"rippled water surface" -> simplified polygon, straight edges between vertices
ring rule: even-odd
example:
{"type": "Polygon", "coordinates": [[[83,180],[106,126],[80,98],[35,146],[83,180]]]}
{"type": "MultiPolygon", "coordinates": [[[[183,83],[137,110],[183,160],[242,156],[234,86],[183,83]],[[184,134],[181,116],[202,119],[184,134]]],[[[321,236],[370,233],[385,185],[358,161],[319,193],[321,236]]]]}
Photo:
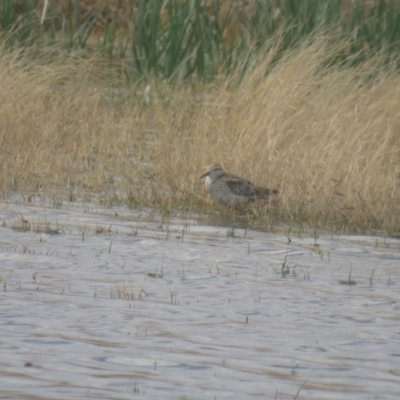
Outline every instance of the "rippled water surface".
{"type": "Polygon", "coordinates": [[[309,235],[287,239],[283,234],[236,230],[231,238],[224,227],[201,226],[196,220],[173,218],[162,220],[160,216],[124,209],[105,209],[92,205],[63,205],[59,210],[44,206],[32,199],[33,203],[1,200],[0,256],[0,399],[257,399],[400,399],[400,241],[393,239],[322,235],[315,239],[309,235]]]}

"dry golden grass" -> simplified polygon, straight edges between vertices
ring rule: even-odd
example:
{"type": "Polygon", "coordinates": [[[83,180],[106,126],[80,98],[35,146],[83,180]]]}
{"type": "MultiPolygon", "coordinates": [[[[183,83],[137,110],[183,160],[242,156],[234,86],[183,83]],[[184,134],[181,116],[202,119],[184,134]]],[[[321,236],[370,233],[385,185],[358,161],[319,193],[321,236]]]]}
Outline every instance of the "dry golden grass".
{"type": "Polygon", "coordinates": [[[396,71],[379,71],[377,60],[372,60],[358,68],[322,67],[323,62],[334,54],[337,48],[330,48],[325,40],[320,39],[286,56],[265,76],[271,54],[254,63],[254,69],[240,85],[234,76],[213,85],[181,85],[169,86],[161,82],[150,82],[150,103],[141,88],[123,89],[106,76],[107,72],[96,59],[81,60],[73,56],[61,57],[55,61],[33,60],[12,52],[2,57],[0,61],[2,88],[0,95],[0,184],[3,191],[41,191],[46,194],[71,193],[71,198],[82,194],[101,194],[104,200],[119,200],[141,205],[161,205],[174,208],[204,211],[211,207],[199,177],[210,162],[217,161],[229,172],[246,178],[261,186],[279,189],[280,193],[272,208],[262,203],[251,209],[251,215],[260,219],[265,217],[304,224],[361,230],[382,229],[392,233],[400,230],[399,187],[400,179],[400,77],[396,71]]]}

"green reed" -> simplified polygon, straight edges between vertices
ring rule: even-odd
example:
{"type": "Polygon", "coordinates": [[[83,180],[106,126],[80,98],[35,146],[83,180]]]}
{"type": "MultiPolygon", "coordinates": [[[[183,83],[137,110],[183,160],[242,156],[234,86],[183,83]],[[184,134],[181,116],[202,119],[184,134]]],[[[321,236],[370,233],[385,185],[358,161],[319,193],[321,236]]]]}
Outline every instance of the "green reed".
{"type": "Polygon", "coordinates": [[[233,1],[228,6],[221,0],[139,0],[123,13],[128,13],[129,28],[122,29],[120,25],[121,15],[118,9],[108,18],[104,26],[98,28],[99,17],[105,9],[105,0],[82,22],[81,1],[69,0],[66,15],[59,15],[55,8],[48,10],[43,27],[40,23],[40,8],[37,0],[27,0],[18,8],[12,0],[3,0],[0,4],[0,33],[10,45],[48,45],[54,42],[66,50],[83,49],[101,54],[128,80],[140,78],[157,77],[168,80],[195,78],[202,80],[211,80],[221,74],[228,74],[240,65],[245,71],[254,56],[268,44],[278,46],[277,56],[299,44],[303,40],[318,32],[325,34],[335,33],[332,37],[349,40],[350,44],[341,57],[332,61],[357,64],[380,52],[385,63],[390,63],[395,60],[400,49],[400,3],[393,0],[378,0],[374,2],[339,0],[257,0],[251,5],[233,1]],[[272,44],[270,40],[277,37],[279,42],[272,44]]]}

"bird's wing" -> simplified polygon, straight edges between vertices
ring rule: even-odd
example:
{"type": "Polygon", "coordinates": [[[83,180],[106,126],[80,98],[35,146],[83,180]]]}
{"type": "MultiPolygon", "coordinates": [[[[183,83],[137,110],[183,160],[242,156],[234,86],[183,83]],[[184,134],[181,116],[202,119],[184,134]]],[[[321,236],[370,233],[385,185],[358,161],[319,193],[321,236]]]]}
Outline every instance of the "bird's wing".
{"type": "Polygon", "coordinates": [[[256,188],[252,183],[248,181],[234,176],[230,176],[226,183],[227,187],[228,186],[232,193],[238,196],[254,196],[255,194],[255,188],[256,188]]]}
{"type": "MultiPolygon", "coordinates": [[[[252,183],[246,180],[230,175],[228,181],[227,179],[226,185],[228,186],[232,193],[238,196],[242,196],[253,197],[254,199],[259,198],[266,198],[270,195],[271,191],[268,189],[256,186],[252,183]]],[[[273,190],[272,193],[278,193],[278,190],[273,190]]]]}

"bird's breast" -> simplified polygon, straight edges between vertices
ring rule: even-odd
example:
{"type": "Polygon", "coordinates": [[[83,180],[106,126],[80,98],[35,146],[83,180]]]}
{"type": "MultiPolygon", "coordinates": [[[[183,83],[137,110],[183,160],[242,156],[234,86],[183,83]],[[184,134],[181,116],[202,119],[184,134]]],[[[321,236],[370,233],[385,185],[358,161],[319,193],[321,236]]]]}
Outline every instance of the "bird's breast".
{"type": "Polygon", "coordinates": [[[205,187],[208,193],[210,191],[212,183],[213,183],[210,177],[208,175],[205,180],[205,187]]]}

